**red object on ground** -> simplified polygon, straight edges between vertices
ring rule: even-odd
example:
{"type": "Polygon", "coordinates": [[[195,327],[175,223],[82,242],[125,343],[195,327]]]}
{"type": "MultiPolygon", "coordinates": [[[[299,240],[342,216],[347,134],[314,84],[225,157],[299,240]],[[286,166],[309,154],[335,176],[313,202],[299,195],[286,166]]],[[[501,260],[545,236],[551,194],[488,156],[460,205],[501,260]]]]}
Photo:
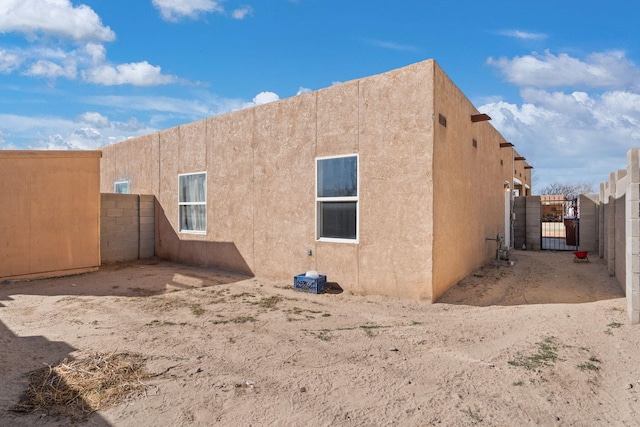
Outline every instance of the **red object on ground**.
{"type": "Polygon", "coordinates": [[[577,258],[580,259],[585,259],[587,257],[588,253],[587,251],[579,251],[574,253],[577,258]]]}

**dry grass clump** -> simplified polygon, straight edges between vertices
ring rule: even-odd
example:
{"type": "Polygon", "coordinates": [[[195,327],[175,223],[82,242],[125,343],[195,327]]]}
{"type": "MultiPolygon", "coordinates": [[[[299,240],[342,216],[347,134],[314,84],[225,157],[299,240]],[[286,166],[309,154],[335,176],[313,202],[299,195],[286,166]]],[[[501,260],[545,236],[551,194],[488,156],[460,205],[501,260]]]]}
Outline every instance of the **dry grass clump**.
{"type": "Polygon", "coordinates": [[[64,359],[58,366],[49,366],[35,370],[27,374],[30,381],[28,387],[12,410],[16,412],[30,413],[42,410],[49,415],[66,416],[80,420],[85,419],[94,412],[114,406],[125,400],[144,394],[150,386],[142,381],[154,376],[144,371],[145,359],[141,354],[123,352],[119,353],[97,353],[73,360],[64,359]]]}

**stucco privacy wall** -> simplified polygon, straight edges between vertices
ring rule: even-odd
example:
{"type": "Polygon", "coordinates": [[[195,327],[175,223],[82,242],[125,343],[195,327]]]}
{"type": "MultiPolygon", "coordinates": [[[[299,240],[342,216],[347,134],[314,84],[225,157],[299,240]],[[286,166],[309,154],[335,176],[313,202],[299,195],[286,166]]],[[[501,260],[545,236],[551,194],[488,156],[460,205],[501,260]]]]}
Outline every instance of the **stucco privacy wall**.
{"type": "Polygon", "coordinates": [[[489,122],[472,123],[471,116],[479,113],[475,108],[440,68],[435,68],[435,112],[446,117],[446,127],[437,121],[435,125],[433,172],[434,188],[433,204],[434,208],[433,295],[434,301],[451,286],[495,255],[496,243],[485,238],[495,238],[498,233],[504,234],[505,196],[510,190],[504,188],[504,176],[512,176],[512,165],[500,161],[502,156],[500,144],[506,142],[489,122]]]}
{"type": "Polygon", "coordinates": [[[155,205],[155,197],[150,195],[114,194],[102,193],[101,199],[100,243],[101,253],[101,261],[105,263],[109,262],[130,261],[152,257],[155,253],[155,215],[154,211],[155,205]]]}
{"type": "Polygon", "coordinates": [[[4,207],[0,212],[0,279],[11,277],[35,277],[91,271],[97,269],[100,264],[99,226],[100,216],[100,151],[0,151],[0,206],[4,207]]]}
{"type": "Polygon", "coordinates": [[[156,194],[156,255],[173,260],[228,269],[283,280],[310,269],[316,269],[347,290],[358,293],[372,293],[431,300],[434,266],[434,179],[441,174],[439,192],[440,248],[444,253],[438,266],[438,295],[464,275],[493,257],[496,243],[484,240],[504,229],[504,199],[503,180],[500,162],[499,145],[503,140],[489,123],[471,123],[470,115],[477,112],[432,59],[414,65],[268,104],[184,125],[103,148],[102,191],[112,192],[114,180],[129,179],[131,193],[156,194]],[[351,154],[359,155],[359,241],[355,243],[334,243],[316,240],[315,158],[351,154]],[[207,235],[178,233],[178,173],[207,172],[207,235]],[[438,119],[434,94],[440,99],[437,106],[453,119],[437,154],[433,142],[438,119]],[[479,147],[471,147],[475,137],[479,147]]]}

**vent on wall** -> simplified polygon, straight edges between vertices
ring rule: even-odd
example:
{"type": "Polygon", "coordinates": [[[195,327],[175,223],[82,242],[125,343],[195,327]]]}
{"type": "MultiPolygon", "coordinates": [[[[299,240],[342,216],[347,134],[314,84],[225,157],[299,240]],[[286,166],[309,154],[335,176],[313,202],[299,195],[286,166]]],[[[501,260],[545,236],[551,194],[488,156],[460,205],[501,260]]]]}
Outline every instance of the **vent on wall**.
{"type": "Polygon", "coordinates": [[[441,114],[439,114],[439,124],[445,127],[447,126],[447,121],[446,117],[441,114]]]}

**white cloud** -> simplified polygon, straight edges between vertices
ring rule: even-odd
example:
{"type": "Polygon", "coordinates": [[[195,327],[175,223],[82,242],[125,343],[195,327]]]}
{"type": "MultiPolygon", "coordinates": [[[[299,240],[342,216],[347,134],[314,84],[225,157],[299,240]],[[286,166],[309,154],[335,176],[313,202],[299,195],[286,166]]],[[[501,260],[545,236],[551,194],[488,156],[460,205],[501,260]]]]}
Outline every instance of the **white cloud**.
{"type": "MultiPolygon", "coordinates": [[[[132,133],[136,133],[143,130],[147,129],[147,125],[140,121],[135,117],[131,117],[127,122],[114,122],[111,126],[115,129],[132,133]]],[[[144,132],[147,133],[149,132],[144,132]]]]}
{"type": "Polygon", "coordinates": [[[3,133],[0,133],[0,148],[5,149],[16,148],[16,142],[20,145],[19,149],[97,149],[102,146],[152,132],[156,130],[143,125],[133,117],[126,122],[110,121],[106,116],[92,112],[88,112],[81,115],[78,120],[68,120],[63,118],[42,116],[38,117],[4,114],[0,114],[0,121],[3,125],[3,133]],[[10,136],[11,141],[2,141],[2,135],[10,136]],[[4,132],[6,129],[9,133],[4,132]]]}
{"type": "Polygon", "coordinates": [[[141,62],[121,64],[116,66],[106,65],[102,65],[82,72],[83,79],[89,82],[108,86],[129,84],[136,86],[152,86],[173,83],[178,80],[176,76],[162,74],[160,66],[154,66],[145,61],[141,62]]]}
{"type": "Polygon", "coordinates": [[[195,19],[202,13],[214,13],[212,12],[222,13],[224,10],[219,1],[207,0],[153,0],[152,3],[160,12],[163,19],[171,22],[175,22],[182,18],[188,18],[195,19]]]}
{"type": "Polygon", "coordinates": [[[250,6],[243,6],[239,8],[234,10],[231,15],[234,19],[241,20],[248,16],[250,16],[253,12],[253,8],[250,6]]]}
{"type": "Polygon", "coordinates": [[[625,166],[626,152],[633,147],[640,146],[640,93],[618,91],[606,92],[601,95],[591,95],[585,92],[576,91],[568,93],[526,89],[521,92],[524,102],[520,105],[499,101],[482,105],[479,110],[492,116],[492,123],[505,137],[516,145],[516,149],[535,165],[538,182],[535,186],[538,190],[550,182],[605,182],[609,173],[625,166]]]}
{"type": "Polygon", "coordinates": [[[92,8],[86,5],[73,6],[69,0],[1,0],[0,5],[0,32],[19,32],[31,37],[40,34],[49,35],[81,41],[111,41],[115,39],[115,33],[108,27],[103,25],[99,17],[92,8]]]}
{"type": "Polygon", "coordinates": [[[311,92],[312,90],[308,88],[303,87],[299,87],[298,91],[297,91],[296,95],[299,95],[311,92]]]}
{"type": "MultiPolygon", "coordinates": [[[[160,66],[151,65],[146,61],[135,62],[113,65],[108,63],[105,46],[101,43],[114,40],[116,36],[111,29],[102,25],[100,18],[91,8],[85,5],[73,6],[70,0],[0,0],[0,32],[15,32],[26,34],[32,44],[29,48],[17,49],[11,52],[0,49],[0,73],[6,74],[18,71],[23,75],[54,80],[61,77],[73,80],[80,75],[84,81],[109,86],[117,85],[152,86],[179,82],[177,76],[163,74],[160,66]],[[48,38],[45,43],[40,44],[37,39],[38,35],[53,36],[75,40],[79,47],[73,50],[57,47],[48,38]]],[[[169,8],[173,6],[177,11],[198,10],[218,7],[216,2],[206,0],[184,1],[156,0],[169,8]]]]}
{"type": "Polygon", "coordinates": [[[16,54],[0,49],[0,73],[8,74],[14,71],[19,68],[23,61],[21,57],[16,54]]]}
{"type": "Polygon", "coordinates": [[[261,105],[277,101],[280,99],[276,93],[268,91],[263,91],[256,95],[251,102],[244,103],[242,108],[247,108],[259,105],[261,105]]]}
{"type": "Polygon", "coordinates": [[[98,128],[105,128],[110,125],[108,117],[104,116],[97,112],[85,112],[78,117],[78,120],[85,123],[93,125],[98,128]]]}
{"type": "Polygon", "coordinates": [[[55,79],[59,77],[63,77],[74,80],[77,74],[77,70],[75,62],[69,61],[63,66],[47,60],[39,60],[28,68],[23,74],[36,77],[55,79]]]}
{"type": "Polygon", "coordinates": [[[201,99],[183,99],[170,97],[120,96],[99,96],[86,98],[84,101],[90,104],[119,109],[133,110],[141,112],[151,112],[168,113],[173,117],[179,116],[191,120],[198,120],[203,118],[236,110],[242,108],[243,104],[240,100],[229,99],[212,96],[201,99]]]}
{"type": "Polygon", "coordinates": [[[496,67],[506,76],[507,80],[521,87],[520,94],[523,101],[520,105],[497,100],[486,103],[479,109],[493,117],[492,124],[509,140],[516,144],[516,149],[534,164],[539,182],[536,186],[537,190],[552,181],[569,182],[604,182],[609,173],[625,166],[627,150],[640,145],[640,70],[619,51],[597,52],[580,59],[563,53],[555,55],[547,51],[542,55],[535,53],[511,59],[503,58],[497,59],[489,58],[487,63],[496,67]],[[553,92],[547,88],[562,88],[553,92]]]}
{"type": "Polygon", "coordinates": [[[603,93],[602,98],[603,102],[606,107],[617,114],[622,114],[630,112],[640,113],[640,94],[621,91],[614,91],[612,92],[603,93]]]}
{"type": "Polygon", "coordinates": [[[547,50],[544,54],[534,53],[530,55],[518,56],[511,59],[503,57],[498,59],[488,58],[487,63],[499,69],[509,82],[520,86],[553,87],[571,86],[578,87],[614,89],[640,88],[640,70],[629,60],[625,56],[623,52],[617,51],[593,53],[582,59],[576,58],[564,53],[555,56],[547,50]]]}
{"type": "Polygon", "coordinates": [[[106,50],[104,46],[100,44],[92,43],[88,43],[82,48],[82,52],[87,55],[91,60],[92,65],[99,65],[105,62],[106,58],[106,50]]]}
{"type": "Polygon", "coordinates": [[[6,51],[0,51],[0,72],[4,71],[8,73],[23,67],[22,74],[34,77],[54,79],[60,77],[75,79],[80,75],[83,80],[91,83],[109,86],[130,84],[136,86],[152,86],[183,82],[177,76],[163,74],[160,66],[151,65],[146,61],[113,65],[106,62],[106,48],[101,44],[89,43],[74,50],[66,51],[62,49],[36,46],[21,50],[16,53],[2,53],[6,51]],[[6,66],[3,68],[3,58],[6,58],[6,66]]]}
{"type": "Polygon", "coordinates": [[[524,40],[539,40],[547,38],[547,35],[542,33],[536,33],[519,30],[504,30],[497,33],[504,36],[511,37],[524,40]]]}

